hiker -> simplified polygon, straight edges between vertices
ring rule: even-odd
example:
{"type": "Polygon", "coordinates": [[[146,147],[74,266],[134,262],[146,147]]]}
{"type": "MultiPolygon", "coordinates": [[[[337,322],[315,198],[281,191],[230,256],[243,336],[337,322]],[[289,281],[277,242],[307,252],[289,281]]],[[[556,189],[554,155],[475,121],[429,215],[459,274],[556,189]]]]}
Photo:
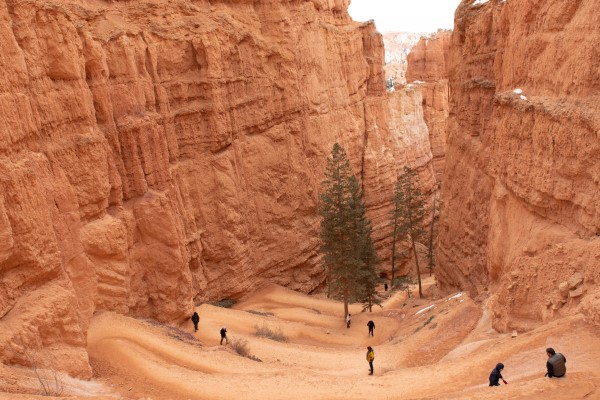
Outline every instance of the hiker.
{"type": "Polygon", "coordinates": [[[194,312],[194,313],[191,318],[192,321],[194,325],[194,332],[197,332],[198,328],[198,324],[200,319],[199,320],[199,316],[197,312],[194,312]]]}
{"type": "Polygon", "coordinates": [[[348,313],[346,319],[347,328],[350,328],[351,322],[351,315],[352,314],[348,313]]]}
{"type": "Polygon", "coordinates": [[[385,283],[384,284],[384,290],[387,291],[388,290],[388,286],[387,282],[385,283]]]}
{"type": "Polygon", "coordinates": [[[368,350],[367,353],[366,358],[368,362],[370,367],[370,371],[369,375],[373,375],[374,371],[373,365],[374,357],[374,351],[371,346],[368,346],[367,349],[368,350]]]}
{"type": "Polygon", "coordinates": [[[220,342],[221,346],[224,339],[225,339],[226,343],[227,344],[228,344],[227,331],[226,327],[224,326],[223,326],[220,331],[221,338],[220,342]]]}
{"type": "Polygon", "coordinates": [[[566,359],[564,355],[560,353],[556,353],[553,348],[547,348],[546,353],[548,357],[548,360],[546,364],[547,370],[546,376],[550,378],[555,377],[563,377],[566,373],[566,359]]]}
{"type": "Polygon", "coordinates": [[[506,385],[507,383],[508,382],[504,380],[501,374],[501,372],[504,368],[504,364],[500,363],[498,363],[495,368],[494,368],[490,374],[489,379],[489,385],[490,387],[495,386],[500,386],[499,380],[502,380],[506,385]]]}
{"type": "Polygon", "coordinates": [[[375,325],[373,321],[371,319],[367,324],[369,331],[369,335],[374,336],[374,331],[375,325]]]}

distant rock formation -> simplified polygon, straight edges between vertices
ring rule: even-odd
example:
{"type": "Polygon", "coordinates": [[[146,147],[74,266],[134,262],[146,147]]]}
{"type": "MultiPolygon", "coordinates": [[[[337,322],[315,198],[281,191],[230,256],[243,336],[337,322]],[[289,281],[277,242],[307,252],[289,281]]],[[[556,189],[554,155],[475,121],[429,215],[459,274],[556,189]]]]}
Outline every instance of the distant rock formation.
{"type": "Polygon", "coordinates": [[[492,296],[489,303],[495,328],[505,331],[529,329],[543,321],[583,310],[590,320],[600,323],[600,236],[600,114],[597,45],[600,41],[600,27],[592,16],[600,15],[600,2],[593,0],[506,1],[494,0],[481,4],[464,0],[456,13],[449,60],[450,84],[450,111],[448,144],[443,182],[437,278],[443,288],[463,287],[473,296],[492,296]],[[576,272],[584,277],[574,285],[567,283],[576,272]]]}
{"type": "Polygon", "coordinates": [[[449,112],[448,71],[448,59],[450,47],[451,31],[440,30],[434,34],[422,37],[408,55],[407,82],[419,88],[422,93],[424,118],[429,130],[431,149],[434,159],[434,168],[437,181],[441,183],[444,169],[447,135],[447,121],[449,112]]]}
{"type": "Polygon", "coordinates": [[[423,33],[401,32],[389,32],[382,35],[385,48],[385,63],[384,68],[386,81],[390,79],[397,85],[406,85],[407,58],[413,47],[417,44],[423,33]]]}

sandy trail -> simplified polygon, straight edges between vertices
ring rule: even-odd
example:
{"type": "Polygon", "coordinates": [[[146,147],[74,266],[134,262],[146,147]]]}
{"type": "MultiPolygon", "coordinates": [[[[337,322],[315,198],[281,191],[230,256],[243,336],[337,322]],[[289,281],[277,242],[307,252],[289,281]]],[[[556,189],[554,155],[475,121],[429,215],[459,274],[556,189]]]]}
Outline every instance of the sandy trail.
{"type": "MultiPolygon", "coordinates": [[[[190,341],[186,333],[126,317],[108,313],[97,316],[90,327],[89,352],[100,381],[113,388],[122,398],[188,399],[363,399],[369,397],[381,399],[412,399],[505,398],[539,398],[551,393],[553,399],[600,398],[595,381],[598,377],[597,362],[600,357],[600,335],[579,316],[554,322],[515,338],[491,330],[488,316],[465,295],[453,296],[431,302],[406,298],[397,292],[372,313],[361,313],[358,305],[352,305],[353,320],[351,329],[345,328],[342,305],[337,302],[299,294],[278,286],[272,285],[261,289],[230,309],[204,305],[196,308],[201,317],[199,330],[190,341]],[[543,379],[545,359],[544,348],[551,345],[567,355],[569,372],[567,378],[560,380],[543,379]],[[227,326],[231,338],[247,340],[251,354],[263,361],[259,362],[238,355],[228,346],[220,346],[218,331],[223,324],[227,326]],[[499,360],[507,364],[504,374],[510,385],[497,388],[486,387],[488,374],[499,360]],[[284,343],[254,336],[255,326],[264,325],[281,330],[289,339],[284,343]],[[364,359],[367,344],[376,348],[375,376],[368,376],[368,365],[364,359]],[[370,318],[376,322],[375,337],[368,337],[366,323],[370,318]]],[[[182,331],[193,332],[191,322],[181,326],[182,331]]]]}

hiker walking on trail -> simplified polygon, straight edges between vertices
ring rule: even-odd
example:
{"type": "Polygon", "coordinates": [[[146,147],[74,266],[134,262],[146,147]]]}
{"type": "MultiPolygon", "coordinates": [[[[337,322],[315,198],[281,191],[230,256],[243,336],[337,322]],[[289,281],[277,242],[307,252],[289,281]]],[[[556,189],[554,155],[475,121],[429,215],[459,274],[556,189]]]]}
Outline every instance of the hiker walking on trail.
{"type": "Polygon", "coordinates": [[[197,332],[198,330],[199,316],[197,312],[194,312],[191,318],[192,321],[194,325],[194,332],[197,332]]]}
{"type": "Polygon", "coordinates": [[[346,320],[347,328],[350,328],[351,322],[351,315],[349,312],[346,317],[346,320]]]}
{"type": "Polygon", "coordinates": [[[226,344],[228,344],[227,331],[226,327],[224,326],[223,326],[220,331],[221,338],[220,342],[221,346],[223,344],[223,340],[225,340],[226,344]]]}
{"type": "Polygon", "coordinates": [[[387,282],[385,283],[384,284],[384,290],[387,291],[388,290],[388,286],[387,282]]]}
{"type": "Polygon", "coordinates": [[[371,319],[367,324],[369,331],[369,335],[374,336],[374,332],[375,324],[371,319]]]}
{"type": "Polygon", "coordinates": [[[374,359],[374,351],[371,346],[368,346],[367,349],[366,359],[368,362],[370,367],[370,371],[369,375],[373,375],[374,371],[373,363],[374,359]]]}
{"type": "Polygon", "coordinates": [[[546,353],[548,357],[548,360],[546,364],[547,370],[546,376],[550,378],[555,377],[563,377],[566,373],[566,359],[564,355],[560,353],[556,353],[553,348],[547,348],[546,353]]]}
{"type": "Polygon", "coordinates": [[[490,374],[489,379],[489,385],[490,387],[495,386],[500,386],[500,385],[499,381],[502,380],[506,385],[507,383],[508,382],[504,380],[501,374],[501,372],[504,368],[504,364],[500,363],[498,363],[495,368],[494,368],[490,374]]]}

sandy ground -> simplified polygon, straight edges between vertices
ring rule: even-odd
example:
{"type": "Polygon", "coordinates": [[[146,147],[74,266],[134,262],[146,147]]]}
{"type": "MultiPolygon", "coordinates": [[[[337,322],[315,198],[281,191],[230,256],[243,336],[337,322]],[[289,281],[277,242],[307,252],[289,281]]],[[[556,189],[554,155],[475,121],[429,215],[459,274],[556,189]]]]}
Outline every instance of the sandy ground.
{"type": "MultiPolygon", "coordinates": [[[[85,392],[97,399],[117,398],[138,399],[447,399],[599,399],[600,333],[597,327],[589,326],[580,315],[557,321],[515,337],[493,331],[486,313],[465,294],[457,294],[436,300],[406,299],[404,293],[396,293],[371,313],[361,313],[361,306],[351,306],[353,316],[351,329],[345,327],[342,303],[296,293],[273,284],[259,290],[229,309],[204,304],[197,308],[200,318],[199,331],[194,334],[191,322],[175,328],[105,312],[94,318],[89,332],[88,347],[95,378],[90,382],[72,380],[65,393],[82,396],[85,392]],[[544,379],[545,349],[549,345],[567,356],[568,375],[562,379],[544,379]],[[261,361],[239,356],[230,345],[219,345],[219,328],[227,325],[230,339],[247,341],[250,354],[261,361]],[[507,365],[503,374],[510,384],[492,388],[487,387],[488,375],[498,361],[507,365]],[[289,341],[280,342],[255,335],[256,327],[264,325],[283,332],[289,341]],[[365,357],[367,344],[375,349],[375,375],[370,377],[365,357]],[[376,324],[375,335],[369,338],[366,323],[371,318],[376,324]]],[[[7,395],[7,399],[34,398],[29,395],[7,395]]]]}

